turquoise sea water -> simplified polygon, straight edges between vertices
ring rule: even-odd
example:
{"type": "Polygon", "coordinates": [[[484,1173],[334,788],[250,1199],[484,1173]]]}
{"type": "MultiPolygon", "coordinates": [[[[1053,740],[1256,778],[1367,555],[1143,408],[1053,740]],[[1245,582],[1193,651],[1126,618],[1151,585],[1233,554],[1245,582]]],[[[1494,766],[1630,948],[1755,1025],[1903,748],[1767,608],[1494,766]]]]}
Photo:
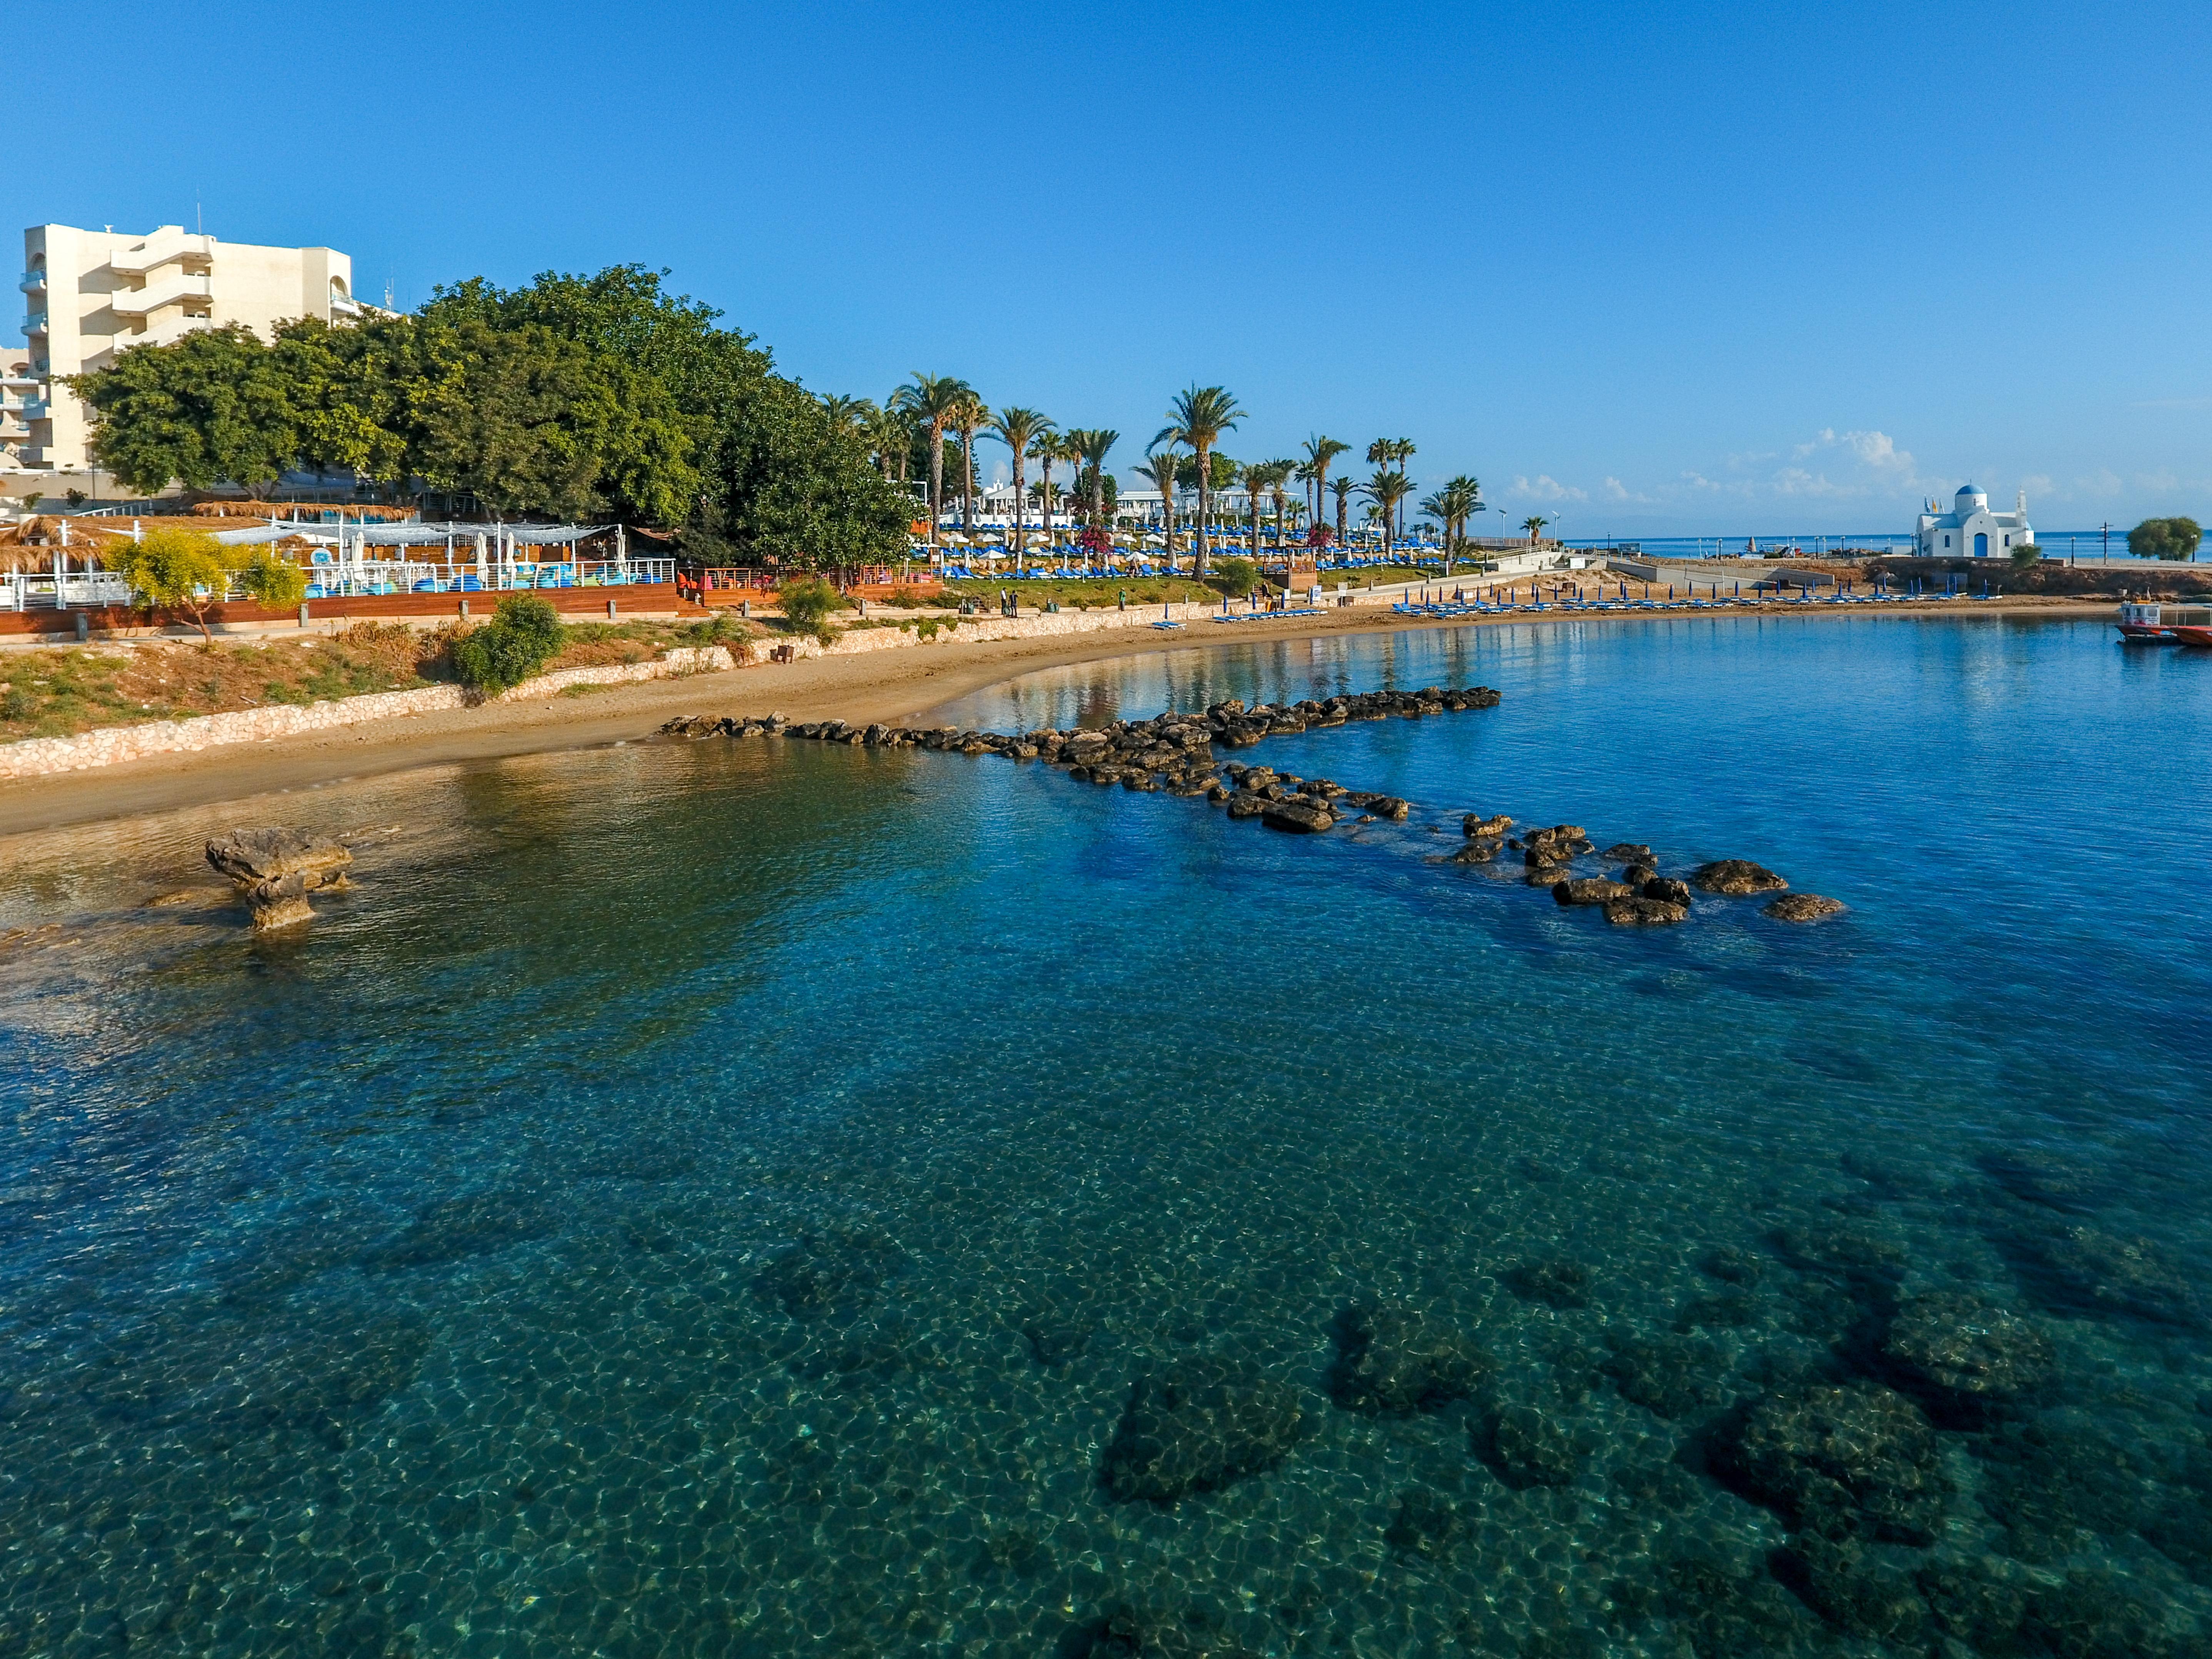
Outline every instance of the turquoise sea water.
{"type": "MultiPolygon", "coordinates": [[[[1413,799],[1410,821],[1285,837],[1188,799],[1082,786],[1035,764],[786,742],[653,744],[428,772],[0,844],[0,1654],[2201,1654],[2212,1627],[2212,1331],[2205,1063],[2212,1049],[2212,654],[2124,650],[2092,623],[1707,618],[1240,645],[1053,672],[964,702],[945,719],[1002,729],[1392,685],[1492,684],[1500,708],[1281,737],[1239,757],[1413,799]],[[1742,855],[1852,908],[1810,928],[1711,899],[1680,930],[1615,929],[1490,867],[1442,865],[1470,808],[1652,844],[1667,868],[1742,855]],[[199,842],[244,817],[384,835],[301,939],[254,942],[221,904],[142,905],[205,878],[199,842]],[[1244,1473],[1167,1503],[1115,1498],[1113,1462],[1171,1383],[1200,1396],[1167,1431],[1244,1473]],[[1358,1388],[1359,1329],[1413,1392],[1358,1388]]],[[[702,712],[747,712],[738,681],[702,684],[702,712]]]]}

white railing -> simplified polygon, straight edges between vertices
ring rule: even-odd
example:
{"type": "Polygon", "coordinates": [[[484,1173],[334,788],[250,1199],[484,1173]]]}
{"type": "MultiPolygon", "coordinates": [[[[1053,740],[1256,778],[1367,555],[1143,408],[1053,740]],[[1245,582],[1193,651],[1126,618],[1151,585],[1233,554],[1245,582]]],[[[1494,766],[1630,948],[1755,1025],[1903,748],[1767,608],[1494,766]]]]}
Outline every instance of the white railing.
{"type": "Polygon", "coordinates": [[[127,582],[106,574],[74,574],[58,580],[52,573],[21,572],[0,574],[0,610],[21,611],[32,610],[92,608],[128,603],[131,596],[127,582]]]}
{"type": "Polygon", "coordinates": [[[325,554],[307,568],[309,599],[410,593],[469,593],[673,583],[675,567],[673,559],[533,561],[487,559],[482,565],[471,561],[349,560],[341,562],[325,554]]]}
{"type": "MultiPolygon", "coordinates": [[[[648,558],[623,561],[488,562],[485,566],[386,561],[320,564],[308,568],[307,599],[424,593],[492,593],[580,587],[605,587],[673,583],[674,560],[648,558]]],[[[131,604],[132,595],[127,581],[106,573],[72,574],[59,580],[50,572],[0,573],[0,611],[94,608],[131,604]]],[[[234,588],[225,598],[242,601],[251,597],[234,588]]]]}

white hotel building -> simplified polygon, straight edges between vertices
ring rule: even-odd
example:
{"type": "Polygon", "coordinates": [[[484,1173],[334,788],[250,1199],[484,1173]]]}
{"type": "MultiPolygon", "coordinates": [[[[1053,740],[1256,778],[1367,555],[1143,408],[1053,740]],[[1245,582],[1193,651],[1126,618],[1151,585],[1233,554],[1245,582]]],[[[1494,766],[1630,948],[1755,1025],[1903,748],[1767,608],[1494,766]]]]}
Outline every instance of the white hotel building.
{"type": "Polygon", "coordinates": [[[88,411],[56,378],[107,367],[120,350],[137,343],[169,343],[192,329],[243,323],[267,337],[277,322],[307,316],[331,321],[358,315],[349,256],[326,247],[283,248],[235,243],[165,225],[150,234],[94,231],[49,223],[26,228],[23,276],[25,349],[7,351],[0,366],[0,469],[80,471],[88,465],[88,411]]]}

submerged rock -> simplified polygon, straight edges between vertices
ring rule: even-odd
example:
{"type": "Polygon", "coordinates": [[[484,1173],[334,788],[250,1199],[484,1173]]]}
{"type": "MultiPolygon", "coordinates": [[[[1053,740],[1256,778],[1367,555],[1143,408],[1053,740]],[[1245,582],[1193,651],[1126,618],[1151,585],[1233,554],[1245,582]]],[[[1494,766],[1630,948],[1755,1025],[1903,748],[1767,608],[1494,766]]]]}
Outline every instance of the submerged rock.
{"type": "Polygon", "coordinates": [[[1698,866],[1692,874],[1689,884],[1703,890],[1729,896],[1742,896],[1787,888],[1787,882],[1774,872],[1748,860],[1730,859],[1708,862],[1698,866]]]}
{"type": "Polygon", "coordinates": [[[756,1299],[777,1307],[793,1318],[809,1318],[832,1313],[848,1312],[870,1298],[905,1261],[903,1251],[886,1236],[868,1230],[825,1235],[805,1234],[776,1255],[752,1277],[751,1288],[756,1299]]]}
{"type": "Polygon", "coordinates": [[[1812,922],[1844,912],[1846,908],[1840,901],[1808,893],[1788,893],[1763,906],[1763,914],[1775,920],[1795,923],[1812,922]]]}
{"type": "Polygon", "coordinates": [[[1332,1328],[1337,1352],[1327,1377],[1326,1389],[1336,1404],[1346,1409],[1402,1415],[1433,1410],[1468,1396],[1492,1367],[1491,1358],[1461,1333],[1401,1301],[1350,1304],[1339,1313],[1332,1328]]]}
{"type": "Polygon", "coordinates": [[[1508,1486],[1518,1490],[1537,1486],[1562,1486],[1574,1480],[1577,1460],[1571,1437],[1552,1417],[1527,1405],[1506,1405],[1494,1410],[1469,1429],[1473,1449],[1508,1486]]]}
{"type": "Polygon", "coordinates": [[[1838,1386],[1816,1383],[1768,1397],[1750,1408],[1715,1447],[1717,1467],[1752,1498],[1776,1510],[1790,1527],[1838,1540],[1853,1538],[1927,1546],[1940,1529],[1949,1495],[1934,1431],[1917,1407],[1892,1389],[1863,1383],[1838,1386]]]}
{"type": "Polygon", "coordinates": [[[1587,1265],[1563,1257],[1519,1264],[1504,1275],[1505,1283],[1520,1297],[1557,1308],[1573,1308],[1586,1305],[1592,1274],[1587,1265]]]}
{"type": "Polygon", "coordinates": [[[1811,1534],[1799,1535],[1778,1565],[1778,1571],[1803,1599],[1832,1625],[1845,1633],[1893,1644],[1908,1651],[1924,1651],[1932,1615],[1920,1589],[1904,1565],[1853,1540],[1832,1540],[1811,1534]]]}
{"type": "Polygon", "coordinates": [[[1656,1334],[1649,1336],[1608,1333],[1612,1352],[1601,1368],[1623,1397],[1671,1421],[1719,1402],[1723,1398],[1727,1364],[1719,1346],[1707,1338],[1682,1334],[1656,1334]]]}
{"type": "Polygon", "coordinates": [[[2005,1310],[1958,1292],[1936,1291],[1909,1298],[1900,1307],[1882,1347],[1884,1357],[1923,1386],[1973,1402],[2002,1400],[2028,1393],[2045,1380],[2054,1357],[2051,1343],[2036,1327],[2005,1310]]]}
{"type": "Polygon", "coordinates": [[[1468,864],[1488,863],[1495,860],[1504,843],[1493,838],[1478,838],[1468,842],[1451,856],[1450,861],[1468,864]]]}
{"type": "Polygon", "coordinates": [[[313,890],[342,887],[354,855],[337,840],[302,829],[271,827],[233,831],[206,842],[205,856],[211,867],[234,882],[246,896],[256,931],[289,927],[308,921],[313,914],[305,896],[313,890]]]}
{"type": "Polygon", "coordinates": [[[2028,1596],[2025,1584],[1994,1571],[1995,1560],[1948,1559],[1924,1565],[1916,1574],[1917,1583],[1938,1632],[1976,1653],[2001,1654],[2017,1650],[2019,1630],[2027,1612],[2028,1596]]]}
{"type": "Polygon", "coordinates": [[[1391,1518],[1384,1534],[1387,1546],[1401,1555],[1441,1559],[1451,1554],[1465,1537],[1466,1527],[1455,1506],[1432,1489],[1416,1486],[1401,1491],[1394,1500],[1391,1518]]]}
{"type": "Polygon", "coordinates": [[[1303,1432],[1303,1413],[1295,1391],[1248,1365],[1210,1356],[1178,1361],[1135,1383],[1103,1462],[1102,1480],[1116,1500],[1166,1503],[1273,1468],[1287,1455],[1303,1432]]]}
{"type": "Polygon", "coordinates": [[[2023,1269],[2023,1277],[2051,1305],[2105,1315],[2126,1315],[2154,1322],[2193,1327],[2203,1323],[2203,1309],[2189,1276],[2150,1239],[2118,1237],[2085,1224],[2020,1230],[2001,1241],[2023,1269]]]}

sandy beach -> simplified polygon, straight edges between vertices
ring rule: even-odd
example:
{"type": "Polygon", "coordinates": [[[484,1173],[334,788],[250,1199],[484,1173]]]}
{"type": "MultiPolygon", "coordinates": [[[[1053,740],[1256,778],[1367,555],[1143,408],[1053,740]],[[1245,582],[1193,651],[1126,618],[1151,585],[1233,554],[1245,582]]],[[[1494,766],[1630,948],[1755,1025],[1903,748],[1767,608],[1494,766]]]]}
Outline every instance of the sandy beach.
{"type": "Polygon", "coordinates": [[[913,722],[942,703],[1032,671],[1139,653],[1405,629],[1511,625],[1616,627],[1748,615],[1811,625],[1841,617],[1879,617],[1899,623],[1953,615],[2053,617],[2101,614],[2112,606],[2070,599],[1932,602],[1891,610],[1777,603],[1757,613],[1580,612],[1431,620],[1379,616],[1373,608],[1210,632],[1116,631],[1092,635],[936,646],[757,665],[730,673],[616,687],[586,698],[557,697],[414,716],[325,732],[147,759],[107,768],[0,783],[0,836],[206,803],[285,793],[374,773],[644,739],[676,714],[783,712],[795,720],[913,722]]]}

